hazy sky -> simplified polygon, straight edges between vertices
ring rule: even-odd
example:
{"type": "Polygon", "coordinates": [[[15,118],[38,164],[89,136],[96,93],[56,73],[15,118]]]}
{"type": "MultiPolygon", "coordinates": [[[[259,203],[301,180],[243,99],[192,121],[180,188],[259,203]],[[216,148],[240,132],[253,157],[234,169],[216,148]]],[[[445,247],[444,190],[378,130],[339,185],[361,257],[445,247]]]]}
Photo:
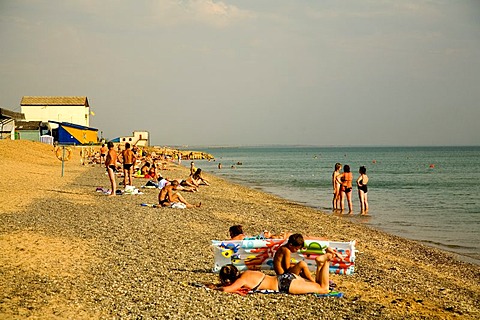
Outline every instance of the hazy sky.
{"type": "Polygon", "coordinates": [[[276,144],[331,145],[480,145],[480,1],[422,0],[307,1],[261,0],[214,1],[208,0],[71,0],[67,1],[33,0],[0,0],[0,107],[20,111],[21,96],[87,96],[95,116],[91,118],[91,126],[99,129],[107,139],[130,134],[135,130],[148,130],[154,145],[253,145],[276,144]]]}

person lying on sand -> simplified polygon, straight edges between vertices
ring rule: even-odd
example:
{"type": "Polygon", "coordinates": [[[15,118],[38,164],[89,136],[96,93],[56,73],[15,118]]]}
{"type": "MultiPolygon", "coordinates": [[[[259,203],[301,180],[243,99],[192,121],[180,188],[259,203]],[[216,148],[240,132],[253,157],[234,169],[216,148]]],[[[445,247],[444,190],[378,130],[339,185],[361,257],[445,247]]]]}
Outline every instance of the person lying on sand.
{"type": "Polygon", "coordinates": [[[292,234],[289,232],[284,232],[279,235],[272,234],[269,230],[265,230],[257,236],[248,236],[244,234],[243,227],[240,225],[234,225],[229,228],[230,241],[231,240],[240,240],[249,239],[247,240],[256,239],[286,239],[292,234]]]}
{"type": "Polygon", "coordinates": [[[324,294],[329,292],[329,262],[333,257],[331,253],[317,257],[315,260],[317,264],[315,282],[309,281],[292,273],[285,273],[281,275],[273,276],[267,275],[260,271],[247,270],[242,273],[233,265],[229,264],[222,267],[219,274],[221,285],[219,286],[211,285],[207,286],[212,289],[233,293],[245,294],[249,291],[264,290],[269,290],[280,291],[281,293],[298,294],[317,293],[324,294]]]}
{"type": "Polygon", "coordinates": [[[245,235],[243,231],[243,227],[240,225],[234,225],[229,228],[229,233],[232,241],[233,240],[243,240],[245,237],[245,235]]]}

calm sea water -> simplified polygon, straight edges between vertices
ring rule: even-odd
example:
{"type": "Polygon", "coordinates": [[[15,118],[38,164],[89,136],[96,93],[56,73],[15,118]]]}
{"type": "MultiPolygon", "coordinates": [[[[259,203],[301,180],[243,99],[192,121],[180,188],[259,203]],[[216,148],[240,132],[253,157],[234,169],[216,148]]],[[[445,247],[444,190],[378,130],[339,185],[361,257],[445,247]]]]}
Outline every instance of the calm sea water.
{"type": "Polygon", "coordinates": [[[396,235],[415,240],[456,253],[472,263],[480,264],[480,147],[324,147],[240,147],[236,148],[201,148],[217,157],[215,161],[197,161],[196,165],[204,170],[232,181],[262,190],[330,213],[332,196],[331,177],[335,163],[349,164],[356,180],[359,166],[366,165],[369,178],[369,201],[370,209],[368,217],[360,217],[358,196],[355,187],[353,195],[354,216],[344,216],[345,219],[350,219],[396,235]],[[217,169],[218,163],[222,163],[222,170],[217,169]]]}

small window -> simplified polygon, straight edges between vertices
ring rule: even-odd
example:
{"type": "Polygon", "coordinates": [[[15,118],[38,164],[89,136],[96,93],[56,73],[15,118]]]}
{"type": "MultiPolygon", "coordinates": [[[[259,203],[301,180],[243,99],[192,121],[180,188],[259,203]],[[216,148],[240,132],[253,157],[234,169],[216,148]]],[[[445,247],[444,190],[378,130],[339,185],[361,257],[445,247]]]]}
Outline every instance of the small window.
{"type": "Polygon", "coordinates": [[[132,138],[129,138],[129,141],[132,141],[132,138]]]}

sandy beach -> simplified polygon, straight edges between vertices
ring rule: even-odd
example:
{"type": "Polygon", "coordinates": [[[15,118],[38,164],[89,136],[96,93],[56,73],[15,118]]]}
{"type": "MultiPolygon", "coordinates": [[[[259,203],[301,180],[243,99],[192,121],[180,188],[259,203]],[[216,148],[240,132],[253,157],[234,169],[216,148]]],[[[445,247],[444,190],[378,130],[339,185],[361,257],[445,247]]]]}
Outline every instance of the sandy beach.
{"type": "MultiPolygon", "coordinates": [[[[199,193],[182,193],[190,203],[203,202],[199,209],[142,208],[141,203],[155,203],[159,191],[154,189],[140,189],[145,194],[109,197],[95,191],[97,187],[110,187],[103,166],[81,166],[78,150],[73,148],[73,156],[66,164],[61,178],[61,163],[55,156],[52,146],[25,141],[0,140],[0,168],[2,175],[0,182],[0,319],[126,319],[151,318],[180,319],[300,319],[373,319],[480,319],[480,267],[460,261],[452,254],[357,224],[352,220],[344,219],[208,175],[211,186],[202,186],[199,193]],[[213,265],[213,253],[209,241],[227,239],[228,226],[241,223],[248,234],[257,234],[266,229],[276,233],[287,231],[323,237],[336,241],[356,240],[358,251],[354,275],[331,275],[340,290],[346,295],[342,298],[317,298],[312,295],[257,294],[242,296],[207,290],[193,286],[191,282],[217,282],[217,276],[211,272],[213,265]]],[[[189,169],[171,164],[169,169],[161,173],[168,178],[186,178],[189,169]]],[[[147,180],[135,179],[135,185],[140,188],[147,180]]]]}

